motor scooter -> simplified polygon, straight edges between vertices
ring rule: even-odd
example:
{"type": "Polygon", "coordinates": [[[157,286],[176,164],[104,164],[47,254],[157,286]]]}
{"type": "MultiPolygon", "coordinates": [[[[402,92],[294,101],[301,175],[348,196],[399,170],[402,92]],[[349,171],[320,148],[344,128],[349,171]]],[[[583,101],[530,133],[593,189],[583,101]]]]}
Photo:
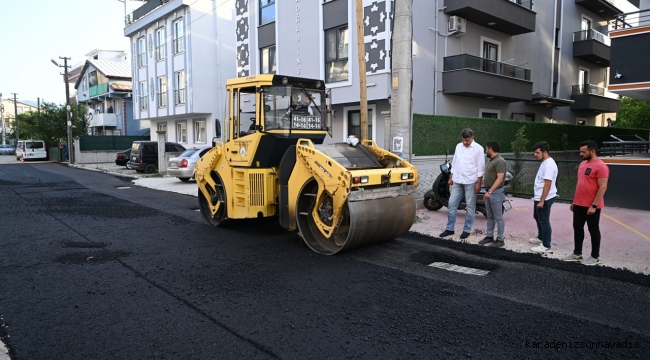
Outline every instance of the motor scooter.
{"type": "MultiPolygon", "coordinates": [[[[429,210],[436,211],[443,207],[448,207],[451,190],[450,186],[448,183],[451,173],[452,164],[450,160],[448,160],[448,150],[446,154],[445,162],[440,165],[440,173],[432,185],[432,189],[425,193],[423,204],[429,210]]],[[[477,195],[476,204],[476,213],[480,213],[487,217],[484,197],[486,190],[483,186],[477,195]]],[[[512,174],[506,171],[504,182],[504,186],[509,185],[512,179],[512,174]]],[[[459,204],[458,210],[466,210],[466,202],[464,197],[459,204]]],[[[511,206],[508,200],[505,200],[503,206],[503,211],[504,213],[509,210],[511,206]]]]}

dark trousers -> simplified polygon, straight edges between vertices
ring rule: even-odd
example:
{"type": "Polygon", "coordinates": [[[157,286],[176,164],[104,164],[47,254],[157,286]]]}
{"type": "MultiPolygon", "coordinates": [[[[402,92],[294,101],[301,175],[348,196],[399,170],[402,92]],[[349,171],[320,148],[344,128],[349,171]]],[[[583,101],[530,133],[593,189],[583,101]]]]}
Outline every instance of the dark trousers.
{"type": "Polygon", "coordinates": [[[550,216],[551,208],[556,198],[552,198],[544,201],[544,205],[542,209],[537,208],[539,201],[534,201],[534,212],[533,216],[537,224],[538,232],[538,239],[542,240],[542,244],[547,248],[551,248],[551,242],[552,230],[550,222],[550,216]]]}
{"type": "Polygon", "coordinates": [[[591,238],[592,249],[591,256],[594,258],[598,258],[601,239],[601,234],[599,228],[599,222],[601,209],[596,209],[595,213],[591,215],[588,215],[588,207],[573,205],[573,218],[574,240],[574,255],[582,255],[582,250],[585,233],[584,228],[585,222],[587,223],[587,227],[591,238]]]}

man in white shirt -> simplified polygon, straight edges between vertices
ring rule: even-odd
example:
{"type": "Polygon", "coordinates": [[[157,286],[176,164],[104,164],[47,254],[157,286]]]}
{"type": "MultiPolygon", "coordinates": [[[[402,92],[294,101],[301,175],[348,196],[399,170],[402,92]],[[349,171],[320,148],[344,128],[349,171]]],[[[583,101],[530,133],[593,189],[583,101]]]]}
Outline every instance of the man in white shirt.
{"type": "Polygon", "coordinates": [[[439,235],[443,237],[454,234],[454,230],[458,206],[464,195],[466,201],[466,216],[462,234],[459,239],[465,239],[469,237],[475,216],[476,202],[476,194],[480,192],[483,178],[485,171],[485,156],[483,147],[474,141],[473,131],[467,127],[461,132],[462,142],[457,145],[453,157],[449,184],[452,188],[448,205],[448,220],[445,231],[439,235]]]}
{"type": "Polygon", "coordinates": [[[538,231],[537,237],[531,238],[530,242],[539,245],[532,248],[531,251],[539,253],[552,253],[551,242],[552,229],[550,223],[550,216],[551,208],[557,196],[556,180],[558,172],[558,168],[555,162],[549,153],[550,149],[547,142],[542,141],[533,145],[534,156],[538,160],[542,161],[535,178],[534,187],[534,212],[533,216],[536,222],[538,231]]]}

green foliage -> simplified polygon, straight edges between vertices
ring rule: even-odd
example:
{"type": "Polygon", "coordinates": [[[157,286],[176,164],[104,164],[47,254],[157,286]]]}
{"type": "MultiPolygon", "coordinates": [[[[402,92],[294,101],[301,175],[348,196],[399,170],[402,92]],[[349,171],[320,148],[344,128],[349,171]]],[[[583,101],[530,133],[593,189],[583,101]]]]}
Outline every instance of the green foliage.
{"type": "MultiPolygon", "coordinates": [[[[65,105],[57,105],[53,103],[44,102],[41,106],[41,110],[19,114],[13,124],[13,132],[12,136],[15,140],[16,130],[17,125],[19,128],[21,139],[41,139],[45,141],[48,147],[58,146],[59,142],[67,142],[67,122],[65,105]]],[[[89,124],[85,117],[87,111],[86,106],[75,102],[71,106],[71,119],[73,127],[72,131],[73,137],[77,137],[87,134],[89,124]]]]}
{"type": "Polygon", "coordinates": [[[513,178],[511,182],[511,187],[513,191],[517,191],[521,185],[522,181],[522,173],[523,163],[519,160],[524,156],[527,149],[527,145],[529,141],[526,138],[525,130],[526,126],[525,125],[517,130],[514,141],[511,142],[511,147],[516,159],[512,168],[513,178]]]}
{"type": "MultiPolygon", "coordinates": [[[[643,101],[630,98],[631,97],[622,96],[620,102],[620,110],[617,116],[617,120],[613,122],[613,126],[619,128],[639,128],[646,129],[650,128],[650,102],[643,101]]],[[[641,137],[646,138],[647,134],[641,137]]]]}
{"type": "MultiPolygon", "coordinates": [[[[611,141],[610,133],[616,136],[632,137],[636,134],[647,139],[648,129],[625,129],[610,127],[601,127],[511,120],[432,115],[414,114],[412,134],[414,154],[419,156],[434,155],[443,155],[447,149],[453,152],[455,145],[461,141],[461,131],[465,128],[470,128],[474,131],[475,139],[479,144],[484,145],[489,141],[495,141],[500,144],[502,153],[513,153],[512,144],[518,130],[525,124],[528,139],[531,145],[539,141],[548,141],[552,152],[563,149],[562,142],[562,134],[567,134],[567,150],[577,150],[579,142],[586,140],[593,140],[600,144],[604,141],[611,141]]],[[[526,151],[530,151],[529,147],[526,151]]]]}

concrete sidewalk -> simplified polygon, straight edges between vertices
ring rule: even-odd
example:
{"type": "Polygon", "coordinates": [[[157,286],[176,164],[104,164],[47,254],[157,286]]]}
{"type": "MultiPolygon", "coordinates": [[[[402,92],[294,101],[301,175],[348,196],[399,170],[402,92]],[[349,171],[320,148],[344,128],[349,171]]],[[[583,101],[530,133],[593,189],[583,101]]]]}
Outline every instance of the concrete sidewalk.
{"type": "MultiPolygon", "coordinates": [[[[645,211],[606,207],[602,210],[600,223],[602,236],[600,254],[601,265],[616,268],[625,268],[637,273],[650,275],[650,212],[645,211]]],[[[504,215],[506,223],[505,237],[506,249],[517,252],[529,252],[534,245],[529,243],[528,239],[537,235],[536,225],[533,216],[533,200],[509,197],[513,208],[504,215]]],[[[196,196],[198,192],[196,183],[192,180],[188,182],[182,182],[176,178],[142,174],[110,163],[92,164],[69,165],[74,167],[134,178],[133,183],[138,186],[196,196]]],[[[554,203],[551,213],[551,222],[553,230],[552,247],[554,253],[541,255],[553,258],[562,258],[573,251],[572,213],[569,209],[569,204],[554,203]]],[[[410,231],[436,237],[445,229],[447,218],[447,209],[443,208],[437,211],[430,211],[421,206],[417,211],[417,219],[410,231]]],[[[487,219],[479,213],[475,218],[472,234],[466,241],[481,246],[477,244],[485,235],[487,219]]],[[[459,238],[465,218],[465,212],[459,210],[457,218],[456,234],[445,239],[461,242],[459,238]]],[[[591,246],[588,232],[585,227],[586,238],[583,247],[583,255],[590,256],[591,246]]],[[[583,266],[577,262],[575,266],[583,266]]]]}

